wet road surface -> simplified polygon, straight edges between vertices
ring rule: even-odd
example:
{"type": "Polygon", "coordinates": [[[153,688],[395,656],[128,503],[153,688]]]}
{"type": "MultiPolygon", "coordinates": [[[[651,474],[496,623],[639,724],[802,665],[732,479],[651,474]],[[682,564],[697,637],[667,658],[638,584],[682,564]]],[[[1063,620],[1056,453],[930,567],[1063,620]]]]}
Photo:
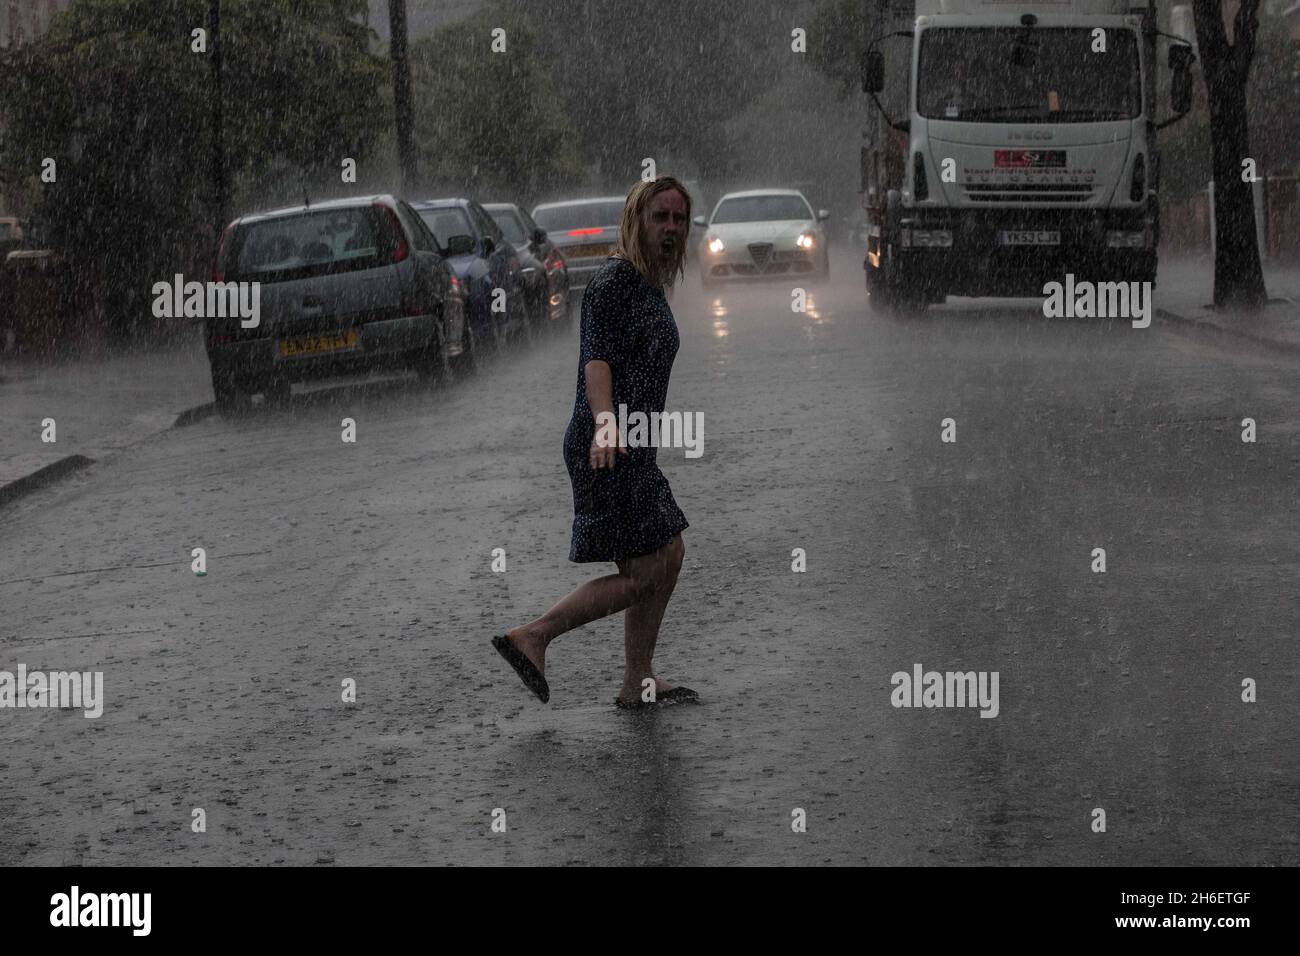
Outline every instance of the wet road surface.
{"type": "Polygon", "coordinates": [[[812,289],[807,313],[791,312],[790,284],[703,293],[693,275],[671,300],[682,334],[668,408],[704,414],[704,457],[663,449],[659,460],[689,521],[685,564],[658,643],[657,673],[701,691],[704,703],[633,716],[612,708],[623,660],[621,616],[560,637],[548,654],[549,707],[533,699],[487,643],[607,566],[568,563],[571,491],[560,453],[576,375],[576,323],[485,363],[478,374],[431,390],[410,382],[351,384],[296,394],[289,408],[178,428],[0,511],[0,669],[103,670],[105,712],[0,709],[0,864],[777,863],[1296,864],[1299,431],[1294,361],[1117,321],[1046,320],[1034,303],[957,300],[916,319],[889,319],[868,309],[857,262],[839,257],[830,286],[812,289]],[[927,670],[999,672],[999,714],[986,720],[973,708],[893,708],[891,674],[927,670]],[[190,572],[193,547],[207,548],[207,576],[190,572]],[[1240,421],[1255,418],[1259,441],[1242,443],[1240,421]],[[340,441],[342,417],[356,420],[356,444],[340,441]],[[1258,703],[1241,702],[1243,678],[1258,682],[1258,703]],[[507,572],[491,572],[492,549],[505,548],[507,572]],[[791,572],[794,548],[806,550],[807,572],[791,572]],[[356,703],[340,700],[343,680],[356,680],[356,703]],[[955,420],[956,443],[940,441],[944,418],[955,420]],[[193,809],[206,811],[207,832],[192,832],[193,809]],[[1091,571],[1096,547],[1106,549],[1106,573],[1091,571]],[[794,810],[806,811],[807,833],[792,832],[794,810]],[[505,810],[506,832],[492,832],[493,809],[505,810]],[[1106,832],[1093,832],[1094,808],[1106,810],[1106,832]]]}

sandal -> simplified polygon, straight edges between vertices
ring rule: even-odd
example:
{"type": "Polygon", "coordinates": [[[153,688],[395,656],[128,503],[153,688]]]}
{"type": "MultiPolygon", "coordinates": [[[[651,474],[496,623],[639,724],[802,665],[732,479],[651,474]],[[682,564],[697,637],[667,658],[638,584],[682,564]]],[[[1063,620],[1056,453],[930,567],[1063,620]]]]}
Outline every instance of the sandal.
{"type": "Polygon", "coordinates": [[[530,660],[504,636],[493,636],[491,643],[496,649],[514,669],[527,688],[532,691],[543,703],[549,702],[549,686],[544,676],[530,660]]]}

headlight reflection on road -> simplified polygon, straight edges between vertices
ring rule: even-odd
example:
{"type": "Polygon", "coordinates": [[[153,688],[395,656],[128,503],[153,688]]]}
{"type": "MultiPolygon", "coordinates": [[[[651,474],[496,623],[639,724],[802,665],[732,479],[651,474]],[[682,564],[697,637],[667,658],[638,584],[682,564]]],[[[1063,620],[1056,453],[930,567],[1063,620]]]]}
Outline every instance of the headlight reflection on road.
{"type": "Polygon", "coordinates": [[[729,324],[727,320],[728,310],[722,299],[714,297],[710,302],[714,340],[709,357],[710,372],[720,378],[726,376],[726,368],[734,357],[734,350],[729,337],[729,324]]]}
{"type": "Polygon", "coordinates": [[[805,308],[804,315],[806,320],[802,330],[808,339],[813,339],[818,336],[822,327],[832,324],[830,318],[816,307],[816,301],[813,293],[807,292],[805,300],[805,308]]]}

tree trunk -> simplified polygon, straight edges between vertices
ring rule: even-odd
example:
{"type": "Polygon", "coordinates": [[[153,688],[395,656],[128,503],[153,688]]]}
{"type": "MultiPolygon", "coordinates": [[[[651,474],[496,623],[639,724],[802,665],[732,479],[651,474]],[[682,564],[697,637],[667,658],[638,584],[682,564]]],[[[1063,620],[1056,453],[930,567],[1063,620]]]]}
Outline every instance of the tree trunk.
{"type": "MultiPolygon", "coordinates": [[[[1243,160],[1251,158],[1247,117],[1246,89],[1258,23],[1255,14],[1259,0],[1242,0],[1235,18],[1233,45],[1228,45],[1221,3],[1214,0],[1195,0],[1194,5],[1197,38],[1210,114],[1215,213],[1215,256],[1213,300],[1216,306],[1252,310],[1260,309],[1267,300],[1257,239],[1252,184],[1243,179],[1243,160]]],[[[1264,171],[1255,164],[1259,176],[1264,171]]]]}
{"type": "Polygon", "coordinates": [[[1257,230],[1252,183],[1243,180],[1243,160],[1250,156],[1248,137],[1245,90],[1241,84],[1224,84],[1218,95],[1211,93],[1211,128],[1216,234],[1214,277],[1214,302],[1216,306],[1256,309],[1266,303],[1266,295],[1257,240],[1257,230]]]}
{"type": "Polygon", "coordinates": [[[390,19],[390,53],[393,71],[395,119],[398,154],[401,169],[402,191],[405,196],[412,196],[419,187],[416,152],[414,143],[411,82],[407,46],[407,21],[405,0],[388,0],[390,19]]]}

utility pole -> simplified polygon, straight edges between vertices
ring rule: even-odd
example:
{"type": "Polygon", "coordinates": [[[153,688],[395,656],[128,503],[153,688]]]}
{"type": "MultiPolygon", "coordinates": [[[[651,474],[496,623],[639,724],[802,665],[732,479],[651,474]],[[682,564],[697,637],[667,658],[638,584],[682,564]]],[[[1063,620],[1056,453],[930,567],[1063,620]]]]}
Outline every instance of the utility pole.
{"type": "Polygon", "coordinates": [[[211,62],[213,91],[213,137],[212,174],[215,210],[215,238],[220,236],[227,222],[227,211],[228,201],[224,153],[223,108],[223,70],[220,31],[220,0],[209,0],[209,27],[212,50],[211,62]]]}
{"type": "Polygon", "coordinates": [[[390,23],[390,49],[393,66],[394,98],[397,142],[403,194],[412,199],[417,186],[417,167],[413,135],[411,84],[407,45],[406,0],[388,0],[390,23]]]}

